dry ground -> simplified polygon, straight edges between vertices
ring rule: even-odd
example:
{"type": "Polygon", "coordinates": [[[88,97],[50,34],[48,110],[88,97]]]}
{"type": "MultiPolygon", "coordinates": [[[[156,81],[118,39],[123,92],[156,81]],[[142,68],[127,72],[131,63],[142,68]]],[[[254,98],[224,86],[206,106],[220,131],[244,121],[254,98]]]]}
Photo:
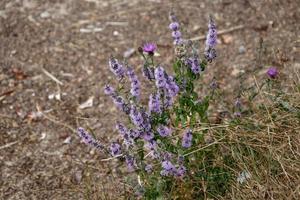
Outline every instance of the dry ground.
{"type": "MultiPolygon", "coordinates": [[[[173,8],[186,30],[185,39],[205,35],[207,28],[207,14],[214,14],[219,31],[242,25],[242,28],[220,36],[218,49],[219,57],[208,69],[204,80],[207,84],[212,76],[216,76],[221,88],[234,95],[239,82],[237,78],[240,74],[255,70],[258,77],[262,77],[267,66],[274,65],[280,69],[281,76],[289,78],[292,73],[300,68],[299,51],[300,0],[204,0],[171,1],[159,0],[29,0],[0,0],[0,172],[0,199],[85,199],[84,194],[91,194],[97,191],[111,193],[111,186],[116,180],[109,172],[114,164],[99,162],[104,156],[92,151],[81,143],[73,131],[77,126],[90,127],[100,139],[107,140],[114,135],[114,124],[118,113],[112,107],[111,101],[103,95],[102,88],[107,81],[113,81],[106,62],[111,54],[121,58],[124,52],[130,49],[137,49],[144,41],[155,41],[158,45],[160,55],[157,60],[169,68],[173,53],[168,25],[168,12],[173,8]],[[94,100],[92,106],[84,109],[78,107],[90,98],[94,100]],[[52,79],[47,72],[53,75],[57,80],[52,79]]],[[[141,61],[137,54],[133,53],[128,60],[136,67],[140,69],[141,61]]],[[[225,101],[232,102],[232,95],[225,101]]],[[[202,48],[204,41],[199,41],[202,48]]],[[[106,199],[113,199],[110,195],[106,199]]],[[[121,193],[123,188],[119,187],[121,193]]]]}

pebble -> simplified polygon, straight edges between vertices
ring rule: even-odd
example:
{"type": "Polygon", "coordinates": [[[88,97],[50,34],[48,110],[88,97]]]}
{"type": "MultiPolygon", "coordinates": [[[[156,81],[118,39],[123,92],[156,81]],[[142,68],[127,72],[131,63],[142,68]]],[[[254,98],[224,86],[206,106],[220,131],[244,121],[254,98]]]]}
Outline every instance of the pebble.
{"type": "Polygon", "coordinates": [[[239,52],[240,54],[244,54],[246,51],[246,50],[245,46],[241,45],[239,48],[239,52]]]}
{"type": "Polygon", "coordinates": [[[45,11],[41,13],[40,16],[42,18],[49,18],[50,17],[50,13],[47,11],[45,11]]]}

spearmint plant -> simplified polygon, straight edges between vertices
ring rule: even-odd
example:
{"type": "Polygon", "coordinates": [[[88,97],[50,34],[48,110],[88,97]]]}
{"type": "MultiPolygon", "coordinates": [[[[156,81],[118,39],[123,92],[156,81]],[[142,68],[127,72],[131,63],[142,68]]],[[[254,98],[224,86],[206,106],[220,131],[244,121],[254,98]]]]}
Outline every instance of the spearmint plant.
{"type": "MultiPolygon", "coordinates": [[[[203,175],[203,165],[197,165],[201,160],[205,160],[207,156],[205,152],[195,151],[199,143],[203,142],[203,133],[192,130],[199,123],[208,123],[207,111],[212,94],[202,95],[200,99],[195,87],[208,64],[216,58],[217,31],[215,23],[211,17],[208,24],[208,31],[202,56],[192,42],[184,39],[181,32],[180,23],[172,12],[169,17],[170,21],[169,27],[173,40],[175,55],[172,74],[167,73],[166,66],[155,63],[154,56],[157,46],[153,43],[148,43],[138,49],[144,62],[142,71],[144,77],[154,86],[148,98],[148,103],[141,102],[141,83],[132,66],[113,57],[109,58],[108,66],[119,82],[119,87],[114,87],[108,84],[104,88],[104,93],[112,100],[116,107],[126,115],[128,120],[121,122],[116,122],[116,129],[123,141],[122,143],[113,142],[109,145],[103,145],[82,128],[78,128],[78,133],[84,142],[104,152],[108,152],[113,157],[123,157],[129,171],[136,173],[141,181],[139,188],[145,199],[167,198],[172,188],[184,182],[193,183],[205,180],[210,181],[207,175],[203,175]]],[[[222,172],[222,170],[212,168],[211,174],[215,170],[222,172]]]]}

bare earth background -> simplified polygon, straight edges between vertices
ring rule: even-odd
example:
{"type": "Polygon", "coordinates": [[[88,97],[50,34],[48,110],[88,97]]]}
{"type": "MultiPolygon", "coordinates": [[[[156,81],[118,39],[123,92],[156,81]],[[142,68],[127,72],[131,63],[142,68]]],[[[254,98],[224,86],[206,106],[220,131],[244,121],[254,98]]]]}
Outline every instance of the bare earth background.
{"type": "MultiPolygon", "coordinates": [[[[281,76],[287,78],[300,68],[299,50],[300,42],[299,34],[300,12],[300,0],[192,0],[182,1],[148,0],[29,0],[0,0],[0,186],[0,199],[85,199],[87,195],[95,199],[101,199],[106,192],[108,200],[122,195],[123,186],[110,170],[115,170],[117,163],[100,162],[105,156],[93,151],[80,142],[73,130],[80,126],[92,129],[99,140],[109,141],[109,137],[115,137],[114,124],[119,114],[113,107],[111,102],[103,94],[103,86],[108,81],[114,82],[108,69],[107,62],[110,54],[122,59],[124,52],[129,55],[128,62],[140,70],[142,62],[135,50],[146,41],[157,42],[159,55],[156,59],[169,69],[173,54],[172,41],[168,27],[168,12],[173,8],[184,28],[184,38],[191,38],[205,35],[207,30],[207,19],[209,14],[213,14],[219,31],[239,27],[237,30],[219,36],[218,59],[208,68],[204,77],[205,83],[209,83],[212,77],[216,77],[221,87],[229,96],[220,107],[231,102],[239,85],[238,76],[254,70],[258,78],[263,77],[267,66],[274,65],[280,69],[281,76]]],[[[204,40],[198,42],[203,50],[204,40]]]]}

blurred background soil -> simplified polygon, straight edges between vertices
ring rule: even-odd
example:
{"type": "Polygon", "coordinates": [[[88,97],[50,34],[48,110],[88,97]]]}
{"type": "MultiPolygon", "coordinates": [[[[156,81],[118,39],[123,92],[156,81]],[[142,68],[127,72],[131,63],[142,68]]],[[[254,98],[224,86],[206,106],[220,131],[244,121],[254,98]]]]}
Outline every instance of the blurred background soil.
{"type": "MultiPolygon", "coordinates": [[[[168,13],[173,8],[184,30],[184,39],[206,36],[208,15],[212,14],[216,21],[218,31],[222,33],[218,38],[218,59],[207,68],[204,77],[204,83],[208,84],[215,76],[220,88],[228,95],[220,109],[224,109],[226,105],[232,103],[240,85],[239,77],[246,75],[245,84],[251,83],[253,76],[250,72],[254,72],[258,80],[264,77],[267,67],[272,66],[279,67],[281,77],[288,79],[300,69],[299,49],[300,43],[300,0],[188,0],[184,1],[150,0],[14,0],[0,0],[0,187],[0,199],[85,199],[87,195],[97,199],[107,198],[112,199],[122,195],[123,186],[111,171],[119,170],[116,162],[101,162],[105,155],[100,154],[81,143],[74,131],[79,126],[91,129],[99,140],[108,141],[117,135],[114,126],[119,114],[108,98],[104,96],[102,89],[106,82],[116,83],[108,68],[108,57],[113,55],[121,59],[125,56],[130,64],[138,70],[140,79],[142,60],[135,50],[145,42],[150,41],[157,43],[159,55],[155,59],[167,68],[171,68],[170,64],[174,53],[171,34],[168,28],[168,13]]],[[[197,42],[204,50],[204,39],[197,42]]]]}

